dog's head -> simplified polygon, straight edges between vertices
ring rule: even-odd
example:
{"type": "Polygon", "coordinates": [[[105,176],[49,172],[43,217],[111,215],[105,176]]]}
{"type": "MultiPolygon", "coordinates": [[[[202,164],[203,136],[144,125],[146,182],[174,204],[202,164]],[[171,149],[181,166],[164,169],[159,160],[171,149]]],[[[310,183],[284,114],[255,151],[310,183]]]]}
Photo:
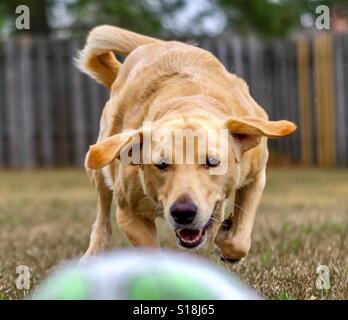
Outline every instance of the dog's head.
{"type": "Polygon", "coordinates": [[[141,129],[133,130],[114,135],[104,141],[91,146],[87,159],[87,166],[93,169],[100,169],[116,159],[121,162],[121,166],[132,165],[139,165],[142,186],[147,196],[162,207],[165,219],[175,232],[179,244],[187,248],[195,248],[205,241],[208,230],[217,222],[222,220],[222,203],[237,186],[244,154],[249,150],[266,144],[265,137],[280,137],[290,135],[297,127],[292,123],[287,121],[269,121],[254,117],[227,118],[222,119],[213,115],[209,116],[192,116],[188,114],[181,114],[170,118],[164,117],[151,123],[145,123],[141,129]]]}

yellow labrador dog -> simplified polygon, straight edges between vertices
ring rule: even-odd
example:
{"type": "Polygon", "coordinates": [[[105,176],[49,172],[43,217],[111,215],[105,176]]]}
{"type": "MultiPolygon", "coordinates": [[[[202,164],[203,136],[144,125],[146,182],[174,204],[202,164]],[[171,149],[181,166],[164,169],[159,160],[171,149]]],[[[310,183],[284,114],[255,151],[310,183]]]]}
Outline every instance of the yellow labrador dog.
{"type": "Polygon", "coordinates": [[[95,255],[105,249],[111,234],[110,210],[113,196],[117,204],[116,218],[120,228],[134,246],[159,246],[156,231],[155,218],[164,217],[175,235],[179,246],[187,248],[198,248],[208,238],[214,241],[219,248],[223,258],[233,261],[244,257],[249,252],[255,215],[266,181],[266,164],[268,159],[267,138],[289,136],[297,127],[289,121],[269,121],[266,113],[251,97],[246,83],[235,75],[227,72],[223,65],[210,53],[202,49],[176,41],[163,41],[134,33],[112,26],[98,26],[90,32],[85,48],[81,52],[77,62],[81,70],[111,90],[110,98],[103,111],[100,123],[100,133],[96,144],[91,146],[86,158],[86,169],[98,192],[97,217],[93,226],[89,247],[84,257],[95,255]],[[115,53],[127,57],[122,64],[118,61],[115,53]],[[193,140],[188,141],[187,132],[193,132],[193,140]]]}

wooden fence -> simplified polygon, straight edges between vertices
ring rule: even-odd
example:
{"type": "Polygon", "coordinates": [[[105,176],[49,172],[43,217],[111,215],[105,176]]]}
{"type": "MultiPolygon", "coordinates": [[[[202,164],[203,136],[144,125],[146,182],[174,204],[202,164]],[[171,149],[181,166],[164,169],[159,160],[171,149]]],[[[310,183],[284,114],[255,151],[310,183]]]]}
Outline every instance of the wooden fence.
{"type": "MultiPolygon", "coordinates": [[[[228,69],[246,80],[256,101],[266,109],[272,119],[290,119],[299,125],[298,133],[288,138],[270,141],[270,148],[294,160],[307,165],[334,166],[348,166],[348,35],[344,34],[334,36],[324,33],[304,38],[263,42],[252,39],[227,38],[205,39],[199,41],[199,46],[211,51],[223,62],[228,69]]],[[[108,91],[79,72],[73,64],[73,58],[83,45],[84,39],[57,40],[38,38],[21,38],[0,43],[0,167],[33,167],[82,165],[85,153],[89,144],[94,143],[97,137],[100,113],[108,97],[108,91]]]]}

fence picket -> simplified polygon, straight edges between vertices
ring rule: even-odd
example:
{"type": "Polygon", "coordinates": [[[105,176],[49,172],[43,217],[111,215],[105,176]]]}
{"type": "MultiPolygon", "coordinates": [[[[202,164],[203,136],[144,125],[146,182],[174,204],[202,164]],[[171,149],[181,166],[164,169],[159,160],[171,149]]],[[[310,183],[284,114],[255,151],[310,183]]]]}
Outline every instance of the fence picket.
{"type": "Polygon", "coordinates": [[[0,48],[0,168],[4,166],[5,166],[5,143],[7,127],[6,128],[5,115],[6,110],[5,107],[6,103],[5,92],[5,75],[3,59],[4,61],[4,56],[1,46],[0,48]]]}
{"type": "Polygon", "coordinates": [[[72,109],[73,121],[74,143],[74,163],[81,166],[83,164],[85,155],[87,150],[86,127],[86,121],[85,117],[86,107],[83,102],[82,81],[82,76],[80,72],[77,72],[76,68],[73,62],[73,58],[76,54],[76,53],[80,48],[79,42],[77,40],[73,40],[70,44],[69,48],[70,52],[71,60],[70,66],[71,78],[72,109]]]}
{"type": "MultiPolygon", "coordinates": [[[[34,122],[33,118],[34,114],[33,109],[33,98],[32,81],[32,77],[31,66],[32,68],[31,49],[32,49],[31,42],[32,41],[30,37],[24,37],[20,44],[21,45],[20,56],[20,77],[21,85],[20,96],[22,123],[21,129],[23,138],[21,141],[21,145],[22,163],[24,167],[29,168],[34,167],[36,163],[35,151],[34,134],[34,122]]],[[[18,115],[20,116],[20,112],[18,115]]]]}
{"type": "Polygon", "coordinates": [[[4,46],[4,58],[5,80],[5,87],[6,97],[7,119],[6,121],[8,125],[8,141],[9,165],[16,168],[20,166],[20,162],[18,150],[19,149],[18,144],[20,140],[18,134],[17,127],[17,93],[16,95],[17,77],[18,72],[17,69],[17,62],[15,56],[15,44],[13,40],[8,40],[4,46]]]}
{"type": "Polygon", "coordinates": [[[44,166],[53,166],[54,162],[53,146],[52,123],[52,109],[50,95],[50,91],[48,77],[48,62],[47,43],[44,38],[39,38],[36,44],[37,60],[38,82],[39,86],[38,95],[39,119],[39,127],[38,129],[40,137],[40,145],[42,164],[44,166]]]}
{"type": "Polygon", "coordinates": [[[345,121],[346,115],[345,116],[346,111],[345,100],[344,75],[343,44],[344,38],[340,35],[335,38],[335,72],[336,76],[335,80],[336,94],[336,116],[337,144],[337,160],[339,165],[344,165],[347,161],[346,131],[347,130],[345,121]]]}

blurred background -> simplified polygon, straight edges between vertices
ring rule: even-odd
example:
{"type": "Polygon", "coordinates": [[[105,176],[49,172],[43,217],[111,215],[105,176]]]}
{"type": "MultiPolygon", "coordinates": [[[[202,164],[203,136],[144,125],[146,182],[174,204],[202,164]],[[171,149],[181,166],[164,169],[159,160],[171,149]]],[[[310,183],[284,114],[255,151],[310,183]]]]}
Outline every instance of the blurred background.
{"type": "Polygon", "coordinates": [[[234,0],[102,0],[1,0],[0,7],[1,44],[0,51],[0,167],[20,168],[25,167],[81,166],[88,146],[96,140],[100,113],[109,93],[102,87],[77,71],[73,64],[73,58],[82,47],[88,31],[97,24],[108,23],[153,36],[190,41],[214,53],[228,69],[246,80],[256,101],[265,108],[272,119],[289,119],[298,124],[299,130],[295,135],[285,140],[271,141],[271,149],[280,161],[323,166],[348,166],[348,112],[346,106],[348,102],[348,37],[348,0],[260,0],[256,1],[234,0]],[[15,26],[17,5],[26,4],[30,10],[30,30],[18,30],[15,26]],[[326,5],[329,11],[329,29],[318,30],[317,22],[323,22],[322,11],[316,12],[319,5],[326,5]]]}
{"type": "MultiPolygon", "coordinates": [[[[106,23],[164,39],[177,39],[196,44],[214,53],[228,69],[246,80],[256,101],[266,109],[272,120],[285,119],[294,121],[300,127],[292,137],[270,141],[271,159],[267,177],[268,182],[259,208],[253,234],[251,251],[246,259],[238,265],[223,264],[210,244],[195,253],[206,257],[234,272],[266,298],[275,299],[348,299],[348,11],[348,0],[68,0],[0,0],[0,300],[22,298],[62,261],[81,256],[88,246],[89,235],[95,216],[96,195],[83,170],[83,160],[89,144],[96,142],[100,114],[109,94],[107,90],[78,71],[72,61],[83,46],[89,30],[97,25],[106,23]],[[31,274],[30,290],[15,287],[17,265],[29,266],[31,274]],[[16,21],[24,11],[15,12],[19,5],[26,5],[30,11],[30,30],[17,30],[16,21]],[[330,289],[317,288],[318,265],[327,265],[330,271],[330,289]]],[[[165,224],[159,221],[159,238],[163,246],[175,248],[175,238],[165,224]]],[[[112,220],[114,231],[110,249],[130,245],[112,220]]]]}

